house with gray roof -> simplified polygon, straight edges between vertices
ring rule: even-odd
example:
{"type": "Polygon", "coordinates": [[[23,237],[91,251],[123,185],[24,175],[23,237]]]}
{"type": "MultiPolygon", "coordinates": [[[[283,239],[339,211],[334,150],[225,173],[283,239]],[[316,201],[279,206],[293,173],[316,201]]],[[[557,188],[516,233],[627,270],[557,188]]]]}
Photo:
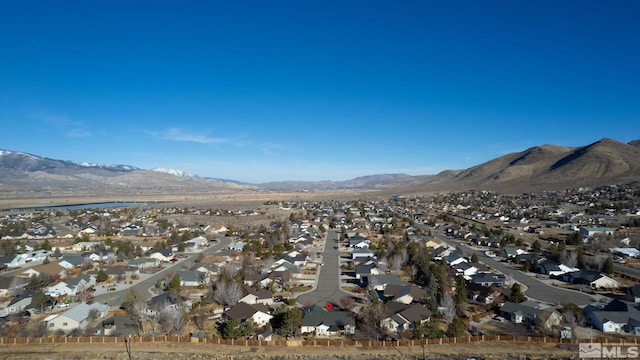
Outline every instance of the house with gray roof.
{"type": "Polygon", "coordinates": [[[105,304],[96,303],[92,304],[79,304],[60,314],[54,314],[44,319],[47,329],[51,331],[63,330],[64,331],[70,331],[76,329],[82,329],[88,325],[92,321],[91,316],[92,310],[96,310],[98,318],[103,318],[108,314],[109,306],[105,304]]]}
{"type": "Polygon", "coordinates": [[[430,310],[422,304],[415,303],[413,304],[404,306],[393,312],[382,320],[382,324],[388,331],[400,334],[405,331],[410,331],[414,329],[414,324],[419,324],[429,320],[432,314],[430,310]]]}
{"type": "Polygon", "coordinates": [[[616,299],[605,305],[600,304],[587,306],[582,310],[588,323],[597,329],[606,333],[611,333],[625,331],[633,333],[640,333],[640,312],[632,304],[616,299]]]}
{"type": "Polygon", "coordinates": [[[313,305],[303,311],[303,319],[301,329],[301,334],[313,334],[317,336],[349,335],[355,333],[355,327],[356,323],[354,314],[350,311],[338,310],[334,308],[330,310],[323,306],[313,305]]]}
{"type": "Polygon", "coordinates": [[[141,270],[144,269],[148,269],[158,267],[160,264],[160,260],[156,258],[150,258],[141,257],[130,260],[127,265],[133,267],[135,267],[141,270]]]}

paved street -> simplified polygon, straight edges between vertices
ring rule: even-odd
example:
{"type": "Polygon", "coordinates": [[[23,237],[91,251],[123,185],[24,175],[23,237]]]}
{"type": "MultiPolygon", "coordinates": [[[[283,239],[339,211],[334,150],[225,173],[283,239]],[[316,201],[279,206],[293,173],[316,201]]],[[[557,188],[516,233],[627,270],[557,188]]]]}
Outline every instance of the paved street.
{"type": "MultiPolygon", "coordinates": [[[[146,298],[151,296],[149,289],[155,286],[158,280],[164,279],[170,271],[176,272],[181,269],[190,267],[194,263],[200,252],[195,252],[193,253],[186,253],[190,257],[180,260],[177,264],[166,265],[167,267],[145,279],[136,283],[133,287],[142,297],[146,298]]],[[[118,291],[95,296],[94,301],[98,303],[105,303],[113,307],[119,307],[127,293],[130,287],[125,288],[125,289],[118,291]]],[[[219,242],[204,250],[202,253],[209,256],[219,250],[228,248],[229,244],[231,243],[231,239],[227,237],[219,237],[219,242]]]]}
{"type": "Polygon", "coordinates": [[[320,269],[315,288],[311,291],[297,297],[297,301],[301,304],[311,303],[324,306],[328,302],[339,305],[342,298],[351,295],[343,291],[340,286],[339,249],[334,249],[334,246],[338,244],[337,240],[339,240],[340,234],[336,231],[331,229],[327,232],[323,257],[324,264],[320,269]]]}
{"type": "Polygon", "coordinates": [[[577,291],[564,289],[547,284],[534,277],[515,269],[509,264],[504,263],[495,260],[485,255],[484,250],[475,249],[438,233],[432,232],[433,235],[451,246],[459,246],[464,250],[465,254],[470,255],[476,253],[479,260],[487,265],[525,285],[527,289],[525,294],[529,297],[536,300],[552,304],[558,303],[563,304],[572,303],[578,305],[586,305],[598,301],[594,296],[577,291]]]}

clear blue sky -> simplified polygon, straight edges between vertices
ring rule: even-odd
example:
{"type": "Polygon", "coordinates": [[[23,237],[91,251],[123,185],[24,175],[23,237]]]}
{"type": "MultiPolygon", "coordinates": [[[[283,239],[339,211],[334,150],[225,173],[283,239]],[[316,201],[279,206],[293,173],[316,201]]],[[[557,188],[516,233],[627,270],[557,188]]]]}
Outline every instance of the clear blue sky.
{"type": "Polygon", "coordinates": [[[640,1],[216,1],[58,1],[0,0],[0,148],[67,160],[135,165],[143,168],[170,167],[206,176],[253,182],[280,180],[340,180],[381,173],[433,174],[446,169],[463,169],[505,154],[541,144],[580,146],[608,137],[625,142],[640,138],[640,1]]]}

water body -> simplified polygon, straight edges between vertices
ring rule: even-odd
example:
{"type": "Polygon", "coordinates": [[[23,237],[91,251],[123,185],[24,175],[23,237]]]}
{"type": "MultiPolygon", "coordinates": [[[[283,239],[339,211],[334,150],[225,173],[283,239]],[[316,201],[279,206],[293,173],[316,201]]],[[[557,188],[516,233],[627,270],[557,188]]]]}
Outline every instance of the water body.
{"type": "Polygon", "coordinates": [[[113,208],[116,207],[125,207],[140,206],[161,203],[159,202],[148,201],[144,202],[136,202],[124,201],[120,202],[116,201],[117,202],[104,202],[84,203],[70,204],[60,205],[38,206],[34,206],[11,209],[14,210],[41,209],[54,210],[67,210],[90,209],[113,208]]]}

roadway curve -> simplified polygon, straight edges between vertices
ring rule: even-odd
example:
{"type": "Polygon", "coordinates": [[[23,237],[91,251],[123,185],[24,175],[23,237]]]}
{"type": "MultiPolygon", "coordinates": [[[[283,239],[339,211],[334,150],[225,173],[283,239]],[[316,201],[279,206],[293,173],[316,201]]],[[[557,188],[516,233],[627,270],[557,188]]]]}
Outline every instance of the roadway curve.
{"type": "Polygon", "coordinates": [[[511,265],[497,261],[487,256],[483,250],[476,249],[438,233],[432,232],[439,239],[452,246],[458,246],[462,248],[466,254],[470,255],[476,253],[478,257],[479,261],[512,278],[527,287],[525,294],[532,299],[551,304],[567,304],[572,303],[581,306],[591,304],[598,301],[598,299],[588,294],[573,290],[564,289],[547,284],[534,277],[512,267],[511,265]]]}

